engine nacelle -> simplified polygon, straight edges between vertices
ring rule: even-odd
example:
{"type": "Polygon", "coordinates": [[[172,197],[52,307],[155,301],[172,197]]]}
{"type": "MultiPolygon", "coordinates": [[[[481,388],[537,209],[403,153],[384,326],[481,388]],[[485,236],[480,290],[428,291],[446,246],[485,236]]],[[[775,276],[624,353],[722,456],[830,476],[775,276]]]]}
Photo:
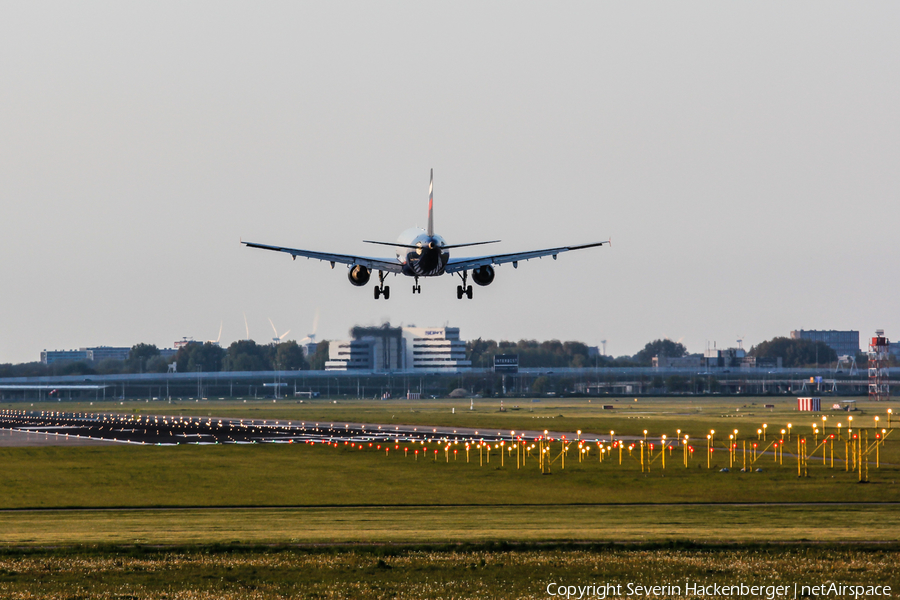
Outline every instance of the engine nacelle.
{"type": "Polygon", "coordinates": [[[481,286],[487,286],[493,282],[495,274],[494,269],[489,265],[485,265],[472,270],[472,278],[475,283],[481,286]]]}
{"type": "Polygon", "coordinates": [[[348,280],[355,286],[361,287],[366,285],[370,278],[371,272],[367,267],[360,265],[352,265],[348,273],[348,280]]]}

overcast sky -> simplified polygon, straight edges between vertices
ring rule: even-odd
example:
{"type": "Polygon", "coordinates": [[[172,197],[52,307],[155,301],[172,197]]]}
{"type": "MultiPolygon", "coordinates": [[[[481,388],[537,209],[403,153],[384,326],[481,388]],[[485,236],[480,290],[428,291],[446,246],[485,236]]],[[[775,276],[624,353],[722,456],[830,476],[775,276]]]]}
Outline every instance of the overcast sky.
{"type": "MultiPolygon", "coordinates": [[[[344,339],[353,324],[458,325],[464,338],[606,341],[609,355],[632,354],[653,338],[669,337],[700,353],[708,342],[730,347],[743,335],[746,347],[796,329],[859,329],[863,340],[877,328],[900,340],[897,269],[900,168],[900,4],[811,2],[597,3],[447,2],[216,2],[1,2],[0,12],[0,228],[2,303],[0,362],[38,361],[40,350],[146,342],[169,348],[179,338],[215,339],[223,322],[222,345],[245,337],[244,313],[254,340],[271,340],[269,318],[292,339],[306,336],[319,309],[318,339],[344,339]],[[450,244],[501,238],[495,250],[507,252],[612,239],[613,245],[497,268],[495,283],[458,302],[452,277],[422,280],[422,295],[411,294],[412,279],[391,277],[391,300],[373,300],[372,287],[351,287],[344,267],[241,247],[241,240],[344,253],[391,256],[393,250],[360,243],[364,238],[391,241],[405,228],[425,225],[429,168],[435,171],[435,228],[450,244]]],[[[480,253],[473,248],[453,250],[454,257],[480,253]]]]}

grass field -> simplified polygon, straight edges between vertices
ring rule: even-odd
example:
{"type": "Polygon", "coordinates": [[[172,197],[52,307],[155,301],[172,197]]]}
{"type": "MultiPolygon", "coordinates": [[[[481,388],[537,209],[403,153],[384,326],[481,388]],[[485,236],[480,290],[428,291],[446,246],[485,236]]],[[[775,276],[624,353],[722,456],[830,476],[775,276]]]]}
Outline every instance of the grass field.
{"type": "Polygon", "coordinates": [[[744,542],[895,542],[900,528],[900,512],[895,505],[831,505],[814,509],[808,506],[735,505],[592,506],[542,506],[275,508],[243,509],[191,509],[18,512],[0,512],[0,544],[19,547],[24,545],[131,544],[169,545],[250,543],[254,544],[411,543],[551,542],[566,541],[618,543],[688,541],[693,543],[744,542]]]}
{"type": "MultiPolygon", "coordinates": [[[[753,442],[763,422],[773,434],[792,422],[794,435],[810,436],[815,416],[796,413],[792,399],[651,399],[603,401],[616,409],[582,399],[505,402],[507,412],[498,412],[499,402],[482,400],[469,412],[468,401],[369,401],[257,402],[229,401],[11,405],[2,408],[232,417],[317,422],[359,422],[521,430],[581,431],[602,434],[675,438],[678,428],[700,442],[687,469],[679,449],[668,455],[665,470],[658,451],[643,473],[636,454],[599,461],[596,451],[580,464],[572,452],[563,471],[559,458],[543,476],[533,455],[521,469],[512,454],[501,463],[497,451],[481,466],[478,453],[457,445],[455,459],[434,442],[416,446],[432,458],[416,460],[413,452],[302,444],[42,447],[0,448],[0,597],[14,599],[139,598],[143,599],[396,598],[548,598],[547,585],[684,584],[802,585],[829,582],[900,587],[896,565],[900,552],[900,436],[879,447],[879,469],[869,460],[868,485],[844,469],[840,444],[834,468],[818,454],[809,461],[808,477],[798,477],[793,443],[779,466],[770,450],[742,473],[742,451],[732,472],[719,472],[730,460],[720,441],[711,469],[706,469],[705,434],[713,428],[722,436],[738,428],[740,442],[753,442]]],[[[886,416],[886,406],[861,404],[853,425],[874,425],[874,415],[886,416]]],[[[847,413],[828,413],[825,427],[847,426],[847,413]]],[[[656,599],[698,597],[680,589],[655,594],[656,599]]]]}
{"type": "MultiPolygon", "coordinates": [[[[149,543],[386,541],[497,540],[805,540],[843,541],[900,539],[900,524],[892,516],[895,506],[872,503],[900,503],[900,438],[890,438],[880,450],[880,469],[870,460],[869,484],[858,484],[858,474],[844,471],[840,444],[834,469],[819,456],[810,459],[809,477],[799,477],[790,445],[780,466],[772,453],[761,455],[750,472],[718,472],[729,460],[724,449],[714,454],[713,469],[705,468],[705,431],[747,430],[751,442],[763,422],[778,430],[789,422],[807,435],[814,417],[791,410],[793,403],[785,399],[640,399],[608,412],[582,398],[535,403],[534,411],[456,410],[453,401],[398,402],[346,401],[296,404],[221,402],[171,404],[137,402],[80,407],[55,403],[33,409],[113,411],[335,422],[353,421],[524,429],[580,430],[624,435],[675,436],[678,428],[704,441],[686,469],[679,449],[669,455],[663,471],[659,454],[643,474],[636,454],[599,462],[595,453],[582,464],[571,454],[563,471],[557,459],[549,476],[541,474],[533,457],[519,470],[512,454],[501,465],[497,452],[482,466],[474,449],[467,464],[463,446],[447,461],[442,448],[434,461],[435,443],[425,444],[430,460],[394,451],[300,444],[154,447],[128,446],[0,448],[0,509],[18,509],[0,514],[0,539],[4,544],[100,543],[145,540],[149,543]],[[99,512],[80,511],[44,512],[32,509],[137,509],[201,507],[194,512],[179,510],[99,512]],[[780,503],[784,506],[697,506],[706,503],[780,503]],[[251,507],[291,507],[265,512],[251,507]],[[762,403],[776,403],[775,410],[760,409],[762,403]],[[851,503],[851,507],[816,504],[851,503]]],[[[861,405],[854,422],[874,421],[875,412],[884,416],[886,407],[861,405]]],[[[827,413],[831,428],[848,413],[827,413]]]]}
{"type": "MultiPolygon", "coordinates": [[[[802,598],[812,596],[800,586],[828,584],[892,586],[892,597],[900,586],[900,573],[895,569],[900,553],[896,548],[802,547],[621,548],[602,546],[579,548],[546,546],[534,548],[475,547],[451,548],[352,548],[343,550],[306,548],[247,548],[239,546],[158,550],[143,548],[49,550],[0,554],[0,597],[13,600],[94,598],[158,600],[185,599],[385,599],[502,598],[506,600],[549,598],[548,589],[559,595],[561,586],[614,585],[622,592],[615,597],[637,597],[628,593],[628,585],[680,586],[661,590],[652,596],[659,599],[702,597],[687,590],[687,584],[765,586],[761,593],[732,596],[762,598],[793,598],[795,583],[802,598]],[[787,586],[788,593],[775,594],[777,585],[787,586]]],[[[592,593],[585,598],[603,597],[592,593]]]]}

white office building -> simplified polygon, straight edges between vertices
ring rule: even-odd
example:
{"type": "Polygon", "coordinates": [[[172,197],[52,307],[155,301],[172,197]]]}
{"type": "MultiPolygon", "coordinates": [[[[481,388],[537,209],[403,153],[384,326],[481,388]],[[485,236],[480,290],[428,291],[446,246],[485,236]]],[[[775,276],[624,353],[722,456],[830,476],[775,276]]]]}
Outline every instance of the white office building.
{"type": "Polygon", "coordinates": [[[431,371],[448,372],[465,371],[471,369],[471,362],[466,359],[466,344],[459,336],[459,328],[446,327],[438,328],[419,328],[415,327],[385,328],[358,328],[364,334],[353,340],[329,342],[329,359],[325,364],[326,370],[337,371],[354,370],[376,372],[416,371],[425,372],[431,371]]]}
{"type": "Polygon", "coordinates": [[[404,327],[402,331],[405,344],[406,370],[423,371],[465,371],[471,369],[471,361],[466,360],[466,343],[459,337],[459,328],[452,327],[428,328],[404,327]]]}

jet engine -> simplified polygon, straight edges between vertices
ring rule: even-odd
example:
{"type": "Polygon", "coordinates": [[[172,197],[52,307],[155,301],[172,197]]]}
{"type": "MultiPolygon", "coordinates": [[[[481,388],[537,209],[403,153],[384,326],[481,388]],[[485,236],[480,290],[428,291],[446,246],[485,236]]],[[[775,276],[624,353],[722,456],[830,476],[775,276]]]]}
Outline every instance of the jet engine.
{"type": "Polygon", "coordinates": [[[475,283],[481,286],[487,286],[493,282],[495,274],[494,269],[489,265],[485,265],[472,270],[472,278],[475,283]]]}
{"type": "Polygon", "coordinates": [[[371,272],[367,267],[360,265],[352,265],[348,273],[348,278],[353,285],[358,287],[366,285],[370,278],[371,272]]]}

